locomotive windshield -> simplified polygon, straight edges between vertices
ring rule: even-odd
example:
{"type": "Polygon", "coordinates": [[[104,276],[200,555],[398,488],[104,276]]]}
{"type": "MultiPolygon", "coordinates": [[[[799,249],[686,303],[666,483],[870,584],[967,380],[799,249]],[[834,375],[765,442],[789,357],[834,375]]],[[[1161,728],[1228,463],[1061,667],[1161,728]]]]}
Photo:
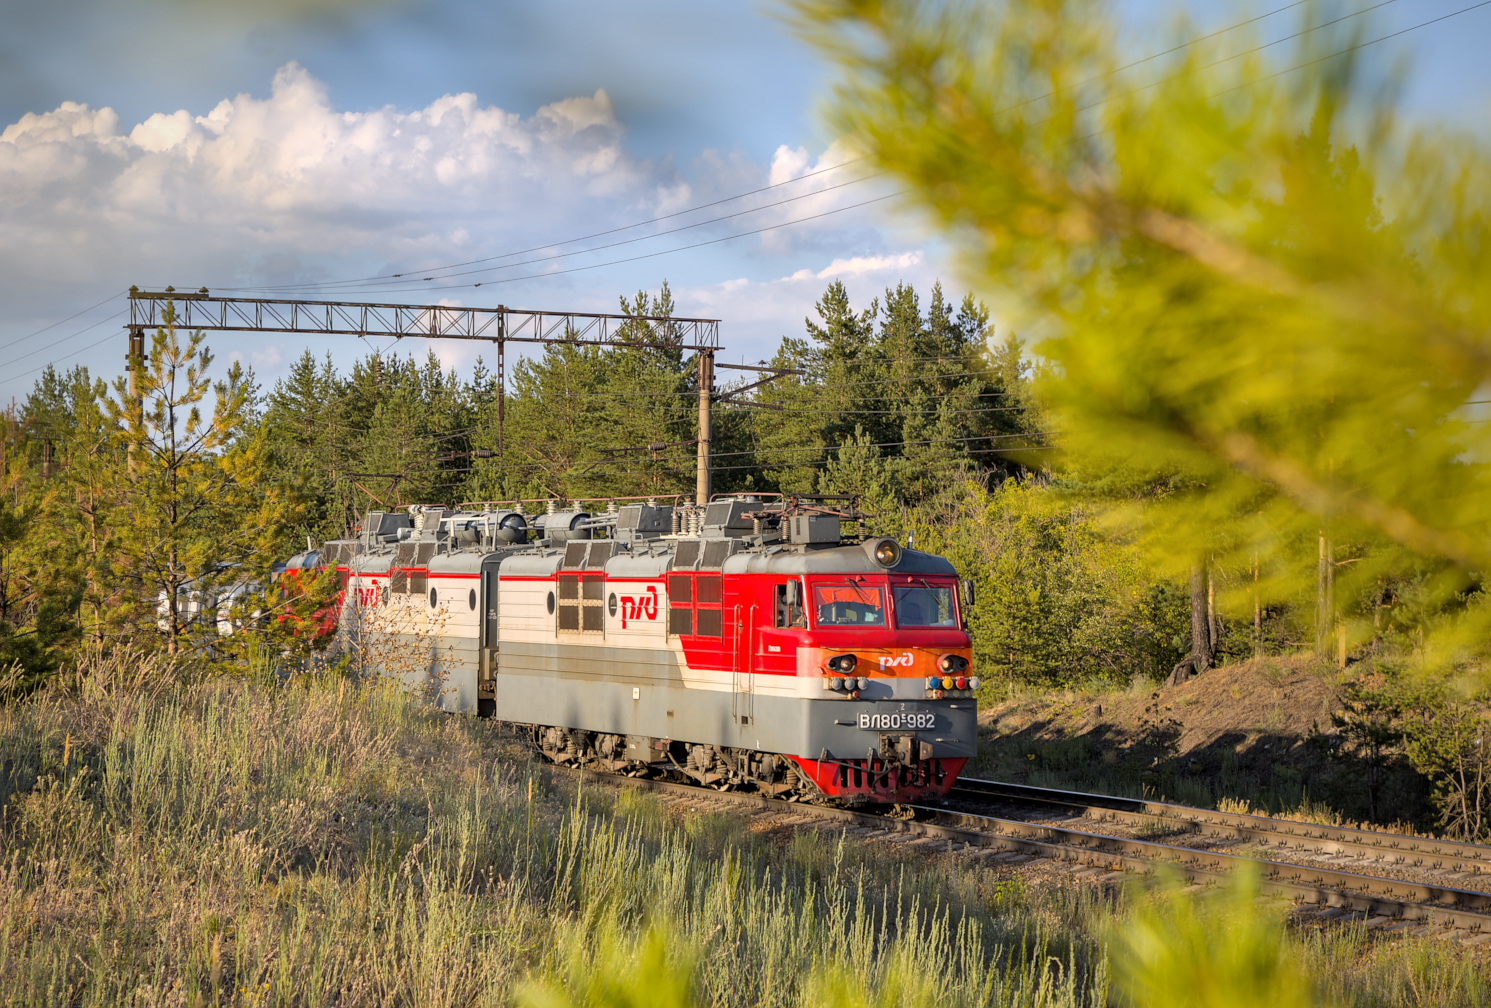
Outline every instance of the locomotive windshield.
{"type": "Polygon", "coordinates": [[[873,626],[882,627],[886,625],[884,589],[877,587],[862,587],[851,585],[820,585],[813,588],[814,609],[817,625],[827,627],[856,627],[873,626]]]}
{"type": "Polygon", "coordinates": [[[957,627],[957,623],[953,606],[953,590],[949,587],[937,587],[925,585],[907,585],[893,587],[893,595],[897,626],[902,627],[957,627]]]}

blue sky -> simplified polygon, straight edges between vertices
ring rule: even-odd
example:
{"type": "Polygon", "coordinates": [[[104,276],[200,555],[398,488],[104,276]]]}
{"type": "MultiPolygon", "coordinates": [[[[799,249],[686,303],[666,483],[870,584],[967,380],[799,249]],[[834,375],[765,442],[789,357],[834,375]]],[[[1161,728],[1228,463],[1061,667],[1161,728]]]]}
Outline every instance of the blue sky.
{"type": "MultiPolygon", "coordinates": [[[[124,351],[118,299],[44,332],[32,333],[137,284],[225,288],[363,276],[499,254],[613,228],[776,183],[780,188],[704,216],[842,185],[851,172],[828,169],[843,159],[815,118],[828,73],[760,4],[707,0],[495,2],[488,0],[135,0],[0,0],[0,292],[8,310],[0,320],[0,395],[22,397],[47,361],[115,374],[124,351]]],[[[925,288],[936,275],[958,286],[937,245],[882,202],[759,235],[634,262],[473,289],[365,295],[379,299],[614,311],[617,295],[670,279],[682,313],[721,317],[728,359],[758,359],[785,333],[795,334],[829,279],[842,276],[860,301],[903,278],[925,288]]],[[[1485,134],[1491,95],[1491,5],[1403,35],[1374,51],[1374,60],[1413,59],[1405,102],[1414,117],[1449,119],[1485,134]]],[[[804,217],[885,194],[875,181],[854,183],[761,212],[593,255],[541,263],[489,279],[604,262],[804,217]]],[[[345,361],[361,349],[355,343],[225,335],[212,339],[220,357],[247,359],[269,383],[302,348],[332,349],[345,361]]],[[[1162,44],[1174,7],[1149,0],[1118,3],[1129,48],[1145,54],[1162,44]]],[[[1373,12],[1378,35],[1468,7],[1475,0],[1393,0],[1373,12]]],[[[1286,5],[1267,1],[1241,4],[1189,3],[1187,12],[1202,32],[1286,5]]],[[[1289,32],[1291,12],[1258,23],[1266,39],[1289,32]]],[[[468,361],[468,348],[441,350],[454,365],[468,361]]]]}

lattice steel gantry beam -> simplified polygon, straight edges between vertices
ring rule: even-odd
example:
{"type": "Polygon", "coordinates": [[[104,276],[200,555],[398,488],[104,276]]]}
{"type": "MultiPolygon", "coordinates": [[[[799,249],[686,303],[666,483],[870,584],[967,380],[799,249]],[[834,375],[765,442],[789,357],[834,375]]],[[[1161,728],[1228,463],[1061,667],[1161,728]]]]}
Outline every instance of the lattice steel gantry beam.
{"type": "Polygon", "coordinates": [[[551,344],[652,347],[658,343],[622,339],[616,334],[629,323],[646,323],[663,332],[663,342],[678,348],[711,353],[719,348],[719,319],[711,319],[515,309],[500,305],[493,308],[209,296],[208,292],[145,291],[132,287],[129,294],[130,318],[127,327],[133,331],[165,325],[165,306],[169,301],[175,312],[174,325],[191,330],[265,332],[402,338],[411,337],[551,344]]]}
{"type": "Polygon", "coordinates": [[[132,285],[129,294],[130,361],[144,360],[144,330],[167,325],[167,304],[172,309],[171,325],[190,330],[374,337],[478,340],[495,343],[498,363],[498,453],[503,451],[503,415],[505,411],[505,346],[507,342],[649,348],[661,345],[698,352],[700,385],[698,467],[695,492],[700,504],[708,501],[711,492],[710,425],[714,356],[720,345],[719,319],[711,319],[515,309],[500,305],[492,308],[212,296],[205,287],[197,291],[145,291],[132,285]],[[627,324],[645,323],[662,338],[649,341],[622,338],[627,324]]]}

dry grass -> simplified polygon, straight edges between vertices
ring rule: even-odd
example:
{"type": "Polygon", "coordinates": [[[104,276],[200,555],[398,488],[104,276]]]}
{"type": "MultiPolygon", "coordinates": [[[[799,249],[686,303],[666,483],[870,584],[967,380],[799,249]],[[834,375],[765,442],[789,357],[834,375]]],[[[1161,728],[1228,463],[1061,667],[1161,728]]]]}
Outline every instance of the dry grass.
{"type": "Polygon", "coordinates": [[[897,970],[935,979],[930,994],[949,1004],[1098,1004],[1103,1000],[1100,962],[1055,934],[1052,917],[990,915],[974,883],[951,908],[948,886],[930,864],[886,870],[850,845],[800,847],[785,864],[731,817],[703,817],[679,823],[641,797],[563,791],[477,720],[439,715],[384,687],[357,688],[344,680],[266,688],[234,679],[181,686],[159,666],[115,662],[0,713],[5,860],[0,866],[0,1001],[7,1003],[138,1004],[457,1005],[510,1003],[522,980],[558,975],[599,948],[626,956],[629,939],[652,927],[671,937],[679,955],[701,954],[697,986],[710,1004],[799,1004],[822,963],[831,962],[871,988],[897,970]]]}
{"type": "MultiPolygon", "coordinates": [[[[92,1005],[742,1005],[841,1004],[1095,1006],[1111,1003],[1104,935],[1127,915],[1078,885],[1030,885],[924,851],[897,851],[801,832],[786,842],[752,833],[743,819],[723,813],[677,817],[648,796],[578,786],[535,765],[483,722],[437,714],[392,690],[329,679],[274,686],[239,680],[181,683],[164,666],[122,659],[92,667],[0,714],[0,1003],[92,1005]]],[[[1351,932],[1281,939],[1273,924],[1255,930],[1348,1004],[1472,1005],[1488,1001],[1472,957],[1442,945],[1412,954],[1351,932]]]]}

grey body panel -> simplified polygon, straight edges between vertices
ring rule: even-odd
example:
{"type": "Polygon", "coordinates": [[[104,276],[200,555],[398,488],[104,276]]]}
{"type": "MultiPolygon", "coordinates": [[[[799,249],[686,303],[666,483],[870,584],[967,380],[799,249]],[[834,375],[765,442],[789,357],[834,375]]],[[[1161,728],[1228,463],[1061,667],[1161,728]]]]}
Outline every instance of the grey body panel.
{"type": "Polygon", "coordinates": [[[563,549],[539,552],[528,552],[512,555],[503,560],[501,572],[504,577],[552,577],[558,569],[563,559],[563,549]]]}
{"type": "Polygon", "coordinates": [[[384,674],[392,674],[415,695],[443,710],[455,713],[474,713],[477,709],[477,676],[479,657],[477,642],[458,638],[432,638],[409,634],[379,634],[374,657],[384,674]]]}
{"type": "Polygon", "coordinates": [[[507,644],[503,653],[495,716],[503,720],[753,749],[817,759],[825,748],[836,758],[864,758],[867,749],[878,748],[879,734],[856,727],[860,712],[932,711],[938,715],[935,728],[908,733],[931,745],[934,758],[961,758],[975,755],[975,706],[972,700],[826,698],[818,700],[754,693],[754,715],[743,725],[732,711],[731,691],[684,687],[680,668],[670,651],[578,645],[507,644]]]}

